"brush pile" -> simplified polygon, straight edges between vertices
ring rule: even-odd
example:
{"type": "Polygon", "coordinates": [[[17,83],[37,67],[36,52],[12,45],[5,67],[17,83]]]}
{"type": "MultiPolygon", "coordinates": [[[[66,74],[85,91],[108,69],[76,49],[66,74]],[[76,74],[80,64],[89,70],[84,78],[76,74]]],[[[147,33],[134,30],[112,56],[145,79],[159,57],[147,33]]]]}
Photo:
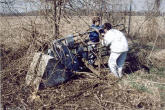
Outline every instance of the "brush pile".
{"type": "MultiPolygon", "coordinates": [[[[84,74],[78,75],[74,75],[71,80],[63,84],[52,87],[41,89],[37,92],[37,98],[31,102],[27,99],[33,92],[31,88],[25,85],[25,78],[27,73],[34,54],[39,48],[31,48],[34,46],[29,46],[21,47],[15,50],[7,48],[7,46],[3,44],[2,58],[1,56],[2,66],[1,77],[2,87],[1,91],[2,95],[2,101],[1,101],[3,109],[13,109],[28,110],[32,109],[36,110],[53,109],[67,110],[78,109],[80,110],[85,109],[108,110],[109,109],[141,109],[139,108],[148,109],[161,109],[162,105],[161,101],[155,97],[150,96],[152,95],[135,90],[130,87],[121,86],[117,83],[122,79],[117,79],[113,77],[105,77],[107,74],[107,72],[103,72],[100,74],[104,77],[100,78],[94,77],[90,77],[84,74]]],[[[133,53],[129,53],[128,56],[127,62],[130,62],[129,66],[129,70],[134,70],[138,66],[134,64],[139,64],[138,70],[141,66],[143,60],[142,57],[137,57],[136,51],[130,51],[133,53]]],[[[126,67],[125,71],[128,69],[126,67]]]]}

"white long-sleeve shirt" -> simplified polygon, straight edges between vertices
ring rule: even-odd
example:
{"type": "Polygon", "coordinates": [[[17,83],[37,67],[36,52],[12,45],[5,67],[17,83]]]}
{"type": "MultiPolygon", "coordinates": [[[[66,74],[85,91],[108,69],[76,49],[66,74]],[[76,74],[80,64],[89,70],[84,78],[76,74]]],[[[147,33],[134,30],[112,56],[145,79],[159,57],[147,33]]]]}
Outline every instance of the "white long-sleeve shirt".
{"type": "Polygon", "coordinates": [[[112,44],[110,46],[111,52],[125,52],[129,50],[128,45],[127,39],[125,37],[123,33],[118,30],[114,29],[110,29],[109,32],[108,30],[104,36],[104,41],[103,39],[102,44],[105,46],[109,46],[107,45],[112,44]]]}

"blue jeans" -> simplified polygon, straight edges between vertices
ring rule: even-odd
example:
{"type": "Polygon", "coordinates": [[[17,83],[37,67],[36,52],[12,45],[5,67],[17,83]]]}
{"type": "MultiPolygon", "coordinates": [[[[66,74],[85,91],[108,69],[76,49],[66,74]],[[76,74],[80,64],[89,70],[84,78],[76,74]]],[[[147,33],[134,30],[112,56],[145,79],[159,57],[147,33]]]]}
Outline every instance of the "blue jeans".
{"type": "Polygon", "coordinates": [[[122,71],[124,64],[127,54],[127,52],[123,52],[119,53],[115,52],[111,52],[108,63],[108,65],[111,71],[114,75],[118,77],[122,77],[122,71]]]}

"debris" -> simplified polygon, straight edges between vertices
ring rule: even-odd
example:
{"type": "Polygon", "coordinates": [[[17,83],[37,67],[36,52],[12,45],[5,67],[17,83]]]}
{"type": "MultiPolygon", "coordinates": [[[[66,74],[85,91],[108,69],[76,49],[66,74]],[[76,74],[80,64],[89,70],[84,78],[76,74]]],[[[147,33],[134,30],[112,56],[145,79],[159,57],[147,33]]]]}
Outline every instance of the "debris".
{"type": "Polygon", "coordinates": [[[28,97],[27,101],[29,102],[38,101],[40,100],[40,96],[36,94],[38,93],[34,92],[28,97]]]}
{"type": "Polygon", "coordinates": [[[29,86],[32,81],[34,80],[34,77],[35,73],[34,75],[35,71],[36,66],[37,68],[37,63],[38,63],[40,58],[42,54],[41,52],[39,53],[35,53],[34,58],[33,56],[33,61],[31,62],[29,70],[26,77],[26,84],[29,86]]]}
{"type": "MultiPolygon", "coordinates": [[[[89,47],[88,44],[84,46],[82,43],[78,43],[76,44],[74,40],[74,36],[73,35],[69,35],[60,39],[55,40],[52,45],[50,49],[48,49],[48,54],[44,54],[40,52],[35,54],[26,77],[26,85],[28,86],[32,86],[32,87],[36,93],[38,91],[39,87],[47,87],[56,85],[64,82],[70,79],[71,76],[76,72],[83,69],[83,65],[84,65],[92,71],[95,75],[95,76],[100,77],[100,70],[98,73],[98,69],[94,68],[93,66],[89,64],[89,60],[88,57],[89,50],[87,49],[87,51],[84,51],[84,48],[87,48],[89,47]]],[[[93,47],[91,51],[94,51],[93,47]]]]}
{"type": "Polygon", "coordinates": [[[26,85],[28,86],[32,86],[32,87],[36,93],[38,91],[39,87],[47,87],[56,85],[64,82],[68,80],[73,75],[73,71],[77,71],[82,67],[77,58],[78,57],[74,55],[69,48],[70,46],[68,45],[72,45],[71,48],[73,45],[73,36],[67,36],[66,39],[65,46],[61,41],[61,39],[59,40],[54,41],[53,44],[52,48],[48,50],[48,55],[40,52],[35,54],[32,61],[28,72],[26,78],[26,85]]]}
{"type": "Polygon", "coordinates": [[[40,51],[40,53],[35,53],[34,58],[33,56],[33,61],[32,61],[28,72],[26,78],[26,85],[29,86],[33,86],[31,87],[35,90],[33,91],[37,91],[39,87],[39,85],[46,69],[47,65],[48,65],[50,60],[54,58],[48,55],[44,54],[43,55],[40,51]]]}

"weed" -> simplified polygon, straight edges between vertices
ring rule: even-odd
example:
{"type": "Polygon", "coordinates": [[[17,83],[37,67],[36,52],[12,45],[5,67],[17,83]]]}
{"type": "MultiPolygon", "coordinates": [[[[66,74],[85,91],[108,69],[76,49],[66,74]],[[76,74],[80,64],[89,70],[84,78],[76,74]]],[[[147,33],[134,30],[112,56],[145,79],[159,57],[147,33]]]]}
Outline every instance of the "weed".
{"type": "Polygon", "coordinates": [[[164,86],[160,85],[159,89],[161,98],[161,100],[165,102],[165,84],[164,86]]]}
{"type": "Polygon", "coordinates": [[[134,88],[140,91],[144,92],[148,92],[149,94],[149,91],[147,87],[146,88],[144,84],[137,83],[135,82],[131,82],[130,85],[134,88]]]}
{"type": "Polygon", "coordinates": [[[165,74],[165,68],[160,68],[160,70],[157,69],[152,67],[151,69],[150,67],[150,73],[147,73],[143,70],[138,71],[134,73],[128,74],[127,77],[124,78],[118,83],[126,86],[127,85],[128,85],[133,88],[139,91],[147,93],[152,95],[156,97],[165,103],[165,85],[164,80],[165,82],[165,76],[164,78],[165,74]]]}
{"type": "Polygon", "coordinates": [[[162,68],[158,68],[160,69],[158,70],[154,68],[151,68],[150,70],[150,74],[155,74],[159,76],[157,77],[160,77],[165,76],[165,71],[164,73],[165,69],[164,67],[160,67],[162,68]]]}

